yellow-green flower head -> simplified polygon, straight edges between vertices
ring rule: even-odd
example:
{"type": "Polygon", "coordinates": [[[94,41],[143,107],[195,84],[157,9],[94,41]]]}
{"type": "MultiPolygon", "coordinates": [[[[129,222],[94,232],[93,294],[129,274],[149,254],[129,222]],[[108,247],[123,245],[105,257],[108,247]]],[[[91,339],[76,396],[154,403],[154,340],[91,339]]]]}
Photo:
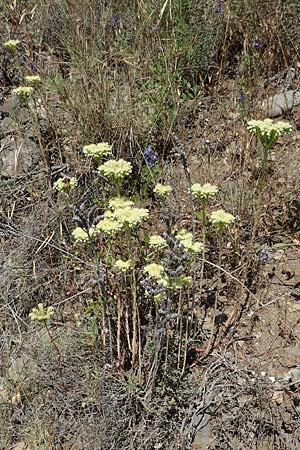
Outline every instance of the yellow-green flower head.
{"type": "Polygon", "coordinates": [[[192,233],[185,230],[182,230],[177,233],[175,237],[179,240],[181,244],[186,250],[191,252],[194,253],[198,253],[203,250],[203,244],[199,242],[194,242],[193,239],[193,235],[192,233]]]}
{"type": "Polygon", "coordinates": [[[53,185],[54,189],[55,189],[62,192],[67,192],[72,189],[77,185],[77,179],[74,177],[69,178],[67,177],[60,177],[53,185]]]}
{"type": "Polygon", "coordinates": [[[87,242],[89,239],[89,235],[87,231],[80,227],[77,227],[73,230],[72,235],[77,242],[87,242]]]}
{"type": "Polygon", "coordinates": [[[134,203],[134,202],[129,199],[120,197],[116,197],[109,200],[109,206],[113,209],[119,209],[131,207],[134,203]]]}
{"type": "Polygon", "coordinates": [[[165,270],[163,266],[159,264],[155,263],[147,264],[144,268],[144,273],[145,273],[152,278],[159,284],[160,284],[165,287],[169,287],[169,280],[166,274],[165,275],[165,270]]]}
{"type": "Polygon", "coordinates": [[[32,309],[31,313],[29,315],[30,319],[34,321],[41,321],[45,322],[49,320],[49,319],[54,313],[53,307],[49,306],[51,307],[44,308],[44,307],[43,303],[39,303],[37,307],[32,309]]]}
{"type": "Polygon", "coordinates": [[[121,271],[121,272],[125,272],[129,270],[133,267],[133,263],[130,259],[126,261],[124,261],[120,259],[117,259],[114,264],[114,268],[115,268],[121,271]]]}
{"type": "Polygon", "coordinates": [[[27,75],[26,77],[25,75],[25,80],[33,87],[34,87],[38,86],[41,82],[41,77],[38,75],[27,75]]]}
{"type": "Polygon", "coordinates": [[[171,288],[174,289],[181,289],[186,287],[190,287],[192,283],[192,277],[190,276],[180,276],[182,277],[178,277],[172,280],[171,284],[171,288]]]}
{"type": "Polygon", "coordinates": [[[160,280],[164,277],[165,273],[165,271],[164,267],[160,264],[154,263],[153,263],[146,265],[144,268],[144,273],[148,274],[148,275],[156,280],[160,280]]]}
{"type": "Polygon", "coordinates": [[[235,218],[232,214],[226,212],[222,209],[216,211],[213,211],[211,214],[210,220],[212,223],[214,225],[218,227],[223,227],[228,226],[234,222],[235,218]]]}
{"type": "Polygon", "coordinates": [[[159,183],[154,187],[153,191],[159,198],[164,199],[172,192],[172,187],[169,185],[164,185],[159,183]]]}
{"type": "Polygon", "coordinates": [[[95,159],[99,159],[110,154],[111,150],[111,146],[110,144],[105,142],[101,142],[101,143],[87,145],[83,147],[83,153],[87,156],[91,156],[97,158],[95,159]]]}
{"type": "Polygon", "coordinates": [[[260,137],[260,135],[270,137],[273,132],[277,137],[284,133],[288,133],[292,130],[292,126],[287,122],[280,121],[274,123],[273,119],[268,118],[264,120],[251,120],[247,122],[247,127],[249,131],[256,134],[260,137]]]}
{"type": "Polygon", "coordinates": [[[193,253],[198,253],[202,251],[203,249],[203,244],[200,242],[193,242],[193,240],[191,239],[187,239],[185,240],[181,240],[181,243],[184,248],[188,251],[192,252],[193,253]]]}
{"type": "Polygon", "coordinates": [[[142,222],[143,221],[148,218],[149,214],[149,210],[144,208],[134,208],[126,207],[124,208],[119,208],[115,210],[112,214],[112,218],[113,217],[119,222],[125,225],[125,224],[130,226],[131,227],[135,226],[142,222]]]}
{"type": "Polygon", "coordinates": [[[16,51],[17,48],[21,42],[20,40],[16,39],[11,39],[2,44],[11,51],[16,51]]]}
{"type": "Polygon", "coordinates": [[[163,248],[167,247],[167,243],[165,239],[159,235],[151,235],[150,238],[149,243],[150,247],[152,247],[156,249],[163,249],[163,248]]]}
{"type": "Polygon", "coordinates": [[[113,219],[105,217],[104,219],[100,220],[96,226],[96,230],[108,235],[113,235],[120,231],[122,227],[122,223],[119,222],[113,219]]]}
{"type": "Polygon", "coordinates": [[[178,231],[175,237],[177,237],[175,238],[181,241],[184,240],[191,239],[193,238],[193,234],[184,229],[181,229],[183,230],[178,231]]]}
{"type": "Polygon", "coordinates": [[[33,87],[29,86],[20,86],[12,90],[12,93],[18,97],[21,101],[26,102],[32,94],[34,91],[33,87]]]}
{"type": "Polygon", "coordinates": [[[98,171],[103,174],[109,178],[117,179],[121,179],[128,175],[132,172],[132,166],[130,162],[124,160],[124,159],[121,159],[117,160],[111,160],[107,161],[103,164],[98,167],[98,171]]]}
{"type": "Polygon", "coordinates": [[[201,185],[198,183],[196,183],[191,186],[191,192],[193,196],[197,199],[206,201],[210,198],[216,195],[218,191],[217,187],[208,183],[201,185]]]}

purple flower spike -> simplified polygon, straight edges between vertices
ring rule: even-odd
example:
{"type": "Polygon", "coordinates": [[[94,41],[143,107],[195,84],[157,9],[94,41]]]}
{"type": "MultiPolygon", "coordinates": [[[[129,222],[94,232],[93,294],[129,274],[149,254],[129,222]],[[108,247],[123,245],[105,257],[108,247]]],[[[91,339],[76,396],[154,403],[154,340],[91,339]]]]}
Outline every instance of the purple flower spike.
{"type": "Polygon", "coordinates": [[[146,163],[148,167],[154,167],[156,163],[157,159],[157,157],[154,153],[153,147],[152,146],[148,146],[146,150],[144,152],[144,156],[146,163]]]}

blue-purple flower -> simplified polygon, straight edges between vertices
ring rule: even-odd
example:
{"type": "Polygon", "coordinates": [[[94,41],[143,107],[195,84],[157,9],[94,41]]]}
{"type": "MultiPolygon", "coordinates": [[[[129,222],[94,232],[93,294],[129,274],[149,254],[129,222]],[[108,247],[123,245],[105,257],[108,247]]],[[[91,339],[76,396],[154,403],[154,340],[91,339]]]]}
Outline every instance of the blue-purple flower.
{"type": "Polygon", "coordinates": [[[256,40],[252,42],[252,47],[256,48],[257,50],[260,46],[260,42],[256,40]]]}
{"type": "Polygon", "coordinates": [[[160,31],[161,28],[159,24],[154,24],[151,30],[151,33],[154,33],[160,31]]]}
{"type": "Polygon", "coordinates": [[[153,147],[152,146],[148,146],[146,150],[144,152],[144,156],[146,163],[148,167],[154,167],[156,163],[157,159],[157,157],[154,153],[153,147]]]}
{"type": "Polygon", "coordinates": [[[241,93],[239,97],[239,101],[243,102],[245,100],[246,96],[244,93],[241,93]]]}
{"type": "Polygon", "coordinates": [[[216,5],[215,12],[217,12],[217,13],[221,11],[222,9],[222,7],[221,0],[216,0],[216,5]]]}
{"type": "Polygon", "coordinates": [[[120,19],[118,15],[117,14],[113,15],[112,22],[112,23],[114,26],[119,25],[120,21],[120,19]]]}
{"type": "Polygon", "coordinates": [[[37,67],[35,63],[31,61],[31,62],[28,63],[28,65],[30,69],[32,74],[37,74],[37,67]]]}

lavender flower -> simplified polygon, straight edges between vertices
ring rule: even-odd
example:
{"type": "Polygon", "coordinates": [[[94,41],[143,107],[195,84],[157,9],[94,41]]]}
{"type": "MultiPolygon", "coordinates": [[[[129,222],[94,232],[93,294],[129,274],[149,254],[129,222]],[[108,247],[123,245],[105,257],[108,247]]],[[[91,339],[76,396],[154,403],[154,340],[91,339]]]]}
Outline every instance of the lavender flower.
{"type": "Polygon", "coordinates": [[[221,0],[217,0],[217,4],[215,10],[216,13],[220,12],[222,9],[221,0]]]}
{"type": "Polygon", "coordinates": [[[154,153],[153,147],[152,146],[148,146],[146,150],[144,152],[144,156],[146,163],[148,167],[154,167],[156,163],[157,159],[157,157],[154,153]]]}
{"type": "Polygon", "coordinates": [[[256,40],[252,42],[252,47],[256,48],[257,50],[260,46],[260,42],[256,40]]]}
{"type": "Polygon", "coordinates": [[[239,97],[239,101],[243,102],[245,100],[246,96],[244,93],[241,93],[239,97]]]}
{"type": "Polygon", "coordinates": [[[159,24],[154,24],[151,30],[151,33],[154,33],[160,31],[161,28],[159,24]]]}
{"type": "Polygon", "coordinates": [[[119,25],[120,21],[120,19],[118,15],[117,14],[113,15],[112,22],[112,23],[114,26],[119,25]]]}
{"type": "Polygon", "coordinates": [[[37,67],[35,63],[31,61],[31,62],[28,63],[28,65],[30,69],[32,74],[37,74],[37,67]]]}

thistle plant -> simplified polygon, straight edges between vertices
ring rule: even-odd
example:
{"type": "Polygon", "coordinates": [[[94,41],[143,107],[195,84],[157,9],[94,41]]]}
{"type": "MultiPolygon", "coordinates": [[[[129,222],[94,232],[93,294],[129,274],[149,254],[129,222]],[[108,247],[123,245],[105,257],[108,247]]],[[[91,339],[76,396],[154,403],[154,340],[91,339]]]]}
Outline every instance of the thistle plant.
{"type": "Polygon", "coordinates": [[[288,133],[292,131],[292,126],[287,122],[280,121],[276,122],[269,118],[263,120],[250,120],[247,125],[248,130],[256,135],[261,143],[263,147],[262,170],[262,178],[264,178],[267,164],[268,155],[271,149],[276,143],[280,135],[288,133]]]}

